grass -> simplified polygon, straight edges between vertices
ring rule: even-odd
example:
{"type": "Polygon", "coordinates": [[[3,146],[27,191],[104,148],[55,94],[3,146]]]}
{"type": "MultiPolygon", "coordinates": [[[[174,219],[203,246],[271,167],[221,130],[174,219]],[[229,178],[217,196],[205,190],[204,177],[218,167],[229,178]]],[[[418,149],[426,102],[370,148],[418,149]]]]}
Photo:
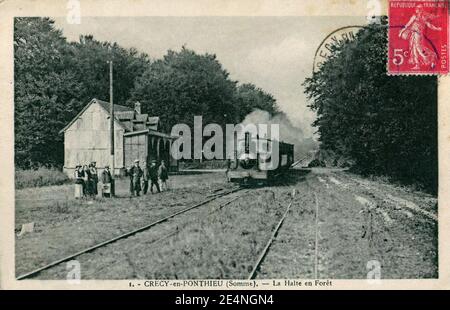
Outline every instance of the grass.
{"type": "MultiPolygon", "coordinates": [[[[138,251],[131,251],[130,255],[141,261],[150,261],[155,263],[138,266],[143,275],[147,278],[187,279],[196,278],[229,278],[242,279],[248,276],[258,256],[264,247],[270,235],[286,206],[288,199],[285,193],[276,200],[274,192],[270,190],[258,190],[250,193],[220,211],[202,218],[198,218],[196,224],[188,226],[186,230],[179,234],[160,251],[143,253],[138,251]]],[[[194,222],[196,219],[192,219],[185,222],[194,222]]]]}
{"type": "MultiPolygon", "coordinates": [[[[235,278],[243,279],[248,276],[258,256],[264,247],[271,233],[290,200],[289,190],[278,188],[274,189],[260,189],[252,190],[219,211],[212,205],[194,210],[154,228],[113,244],[94,252],[78,257],[83,269],[82,279],[115,279],[138,278],[148,279],[235,278]],[[158,243],[151,242],[174,231],[179,230],[177,234],[158,243]]],[[[66,273],[65,266],[61,265],[40,275],[40,279],[57,279],[63,277],[66,273]]]]}
{"type": "Polygon", "coordinates": [[[214,193],[217,188],[233,186],[227,183],[224,174],[211,173],[203,175],[192,175],[170,176],[169,181],[170,190],[162,193],[153,195],[149,194],[136,198],[129,198],[129,178],[116,179],[116,193],[118,197],[114,199],[91,199],[75,200],[73,184],[68,184],[53,186],[24,188],[16,191],[15,226],[16,234],[20,231],[22,224],[35,222],[35,232],[16,238],[16,273],[20,274],[46,264],[55,259],[78,251],[92,245],[149,223],[204,200],[207,195],[214,193]]]}
{"type": "MultiPolygon", "coordinates": [[[[192,210],[143,232],[87,254],[77,257],[81,265],[82,279],[132,279],[246,278],[291,199],[292,188],[296,191],[291,210],[258,272],[257,278],[314,278],[316,213],[319,209],[318,228],[318,278],[365,279],[368,271],[366,267],[369,260],[377,260],[383,265],[382,277],[391,279],[410,278],[436,278],[438,262],[437,224],[418,214],[408,216],[401,212],[403,208],[385,199],[387,194],[413,202],[422,208],[435,211],[436,198],[420,193],[412,193],[391,184],[366,179],[348,172],[322,169],[313,169],[307,173],[299,172],[286,175],[281,185],[252,189],[220,210],[214,211],[221,201],[228,201],[231,197],[225,197],[208,205],[192,210]],[[370,200],[391,217],[395,224],[389,226],[378,212],[369,217],[364,206],[354,198],[360,195],[370,200]],[[340,181],[341,185],[329,181],[332,176],[340,181]],[[179,232],[168,238],[160,238],[175,231],[179,232]],[[317,177],[327,180],[326,186],[317,177]]],[[[171,190],[159,194],[128,198],[128,178],[117,180],[117,199],[77,200],[73,199],[73,184],[16,190],[15,233],[19,232],[23,223],[35,222],[35,231],[15,238],[16,275],[22,274],[52,261],[154,221],[201,201],[221,188],[232,188],[232,184],[226,183],[225,173],[221,172],[170,176],[171,190]]],[[[66,263],[39,274],[38,279],[66,279],[66,263]]]]}
{"type": "Polygon", "coordinates": [[[35,170],[25,170],[19,169],[15,171],[15,185],[16,189],[19,189],[31,187],[40,187],[54,185],[59,185],[64,184],[69,182],[69,179],[66,174],[59,170],[54,168],[48,168],[42,167],[35,170]]]}

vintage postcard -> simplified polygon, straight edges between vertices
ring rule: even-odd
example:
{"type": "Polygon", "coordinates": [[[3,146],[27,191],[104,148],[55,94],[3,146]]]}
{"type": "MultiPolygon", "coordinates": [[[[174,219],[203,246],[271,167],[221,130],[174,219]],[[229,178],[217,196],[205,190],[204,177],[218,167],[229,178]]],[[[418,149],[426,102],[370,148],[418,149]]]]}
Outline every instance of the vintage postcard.
{"type": "MultiPolygon", "coordinates": [[[[154,289],[187,290],[418,289],[450,289],[449,258],[450,95],[449,60],[449,4],[448,0],[276,1],[86,0],[0,1],[0,135],[1,289],[154,289]]],[[[241,296],[238,303],[250,302],[241,296]]]]}

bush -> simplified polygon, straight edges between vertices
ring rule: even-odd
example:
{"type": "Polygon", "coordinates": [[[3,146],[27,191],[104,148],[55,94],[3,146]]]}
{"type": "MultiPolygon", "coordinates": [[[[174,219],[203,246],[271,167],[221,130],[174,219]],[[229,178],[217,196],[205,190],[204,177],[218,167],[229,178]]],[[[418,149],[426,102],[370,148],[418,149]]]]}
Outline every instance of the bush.
{"type": "Polygon", "coordinates": [[[179,165],[179,169],[226,169],[227,167],[227,160],[205,160],[201,162],[197,160],[193,160],[195,161],[190,161],[180,162],[179,165]]]}
{"type": "Polygon", "coordinates": [[[326,166],[325,162],[318,159],[315,159],[311,161],[308,165],[309,168],[314,167],[326,167],[326,166]]]}
{"type": "Polygon", "coordinates": [[[31,187],[37,187],[55,185],[60,185],[68,182],[69,178],[61,171],[54,168],[46,168],[42,167],[35,170],[25,170],[19,169],[15,171],[15,185],[16,189],[31,187]]]}

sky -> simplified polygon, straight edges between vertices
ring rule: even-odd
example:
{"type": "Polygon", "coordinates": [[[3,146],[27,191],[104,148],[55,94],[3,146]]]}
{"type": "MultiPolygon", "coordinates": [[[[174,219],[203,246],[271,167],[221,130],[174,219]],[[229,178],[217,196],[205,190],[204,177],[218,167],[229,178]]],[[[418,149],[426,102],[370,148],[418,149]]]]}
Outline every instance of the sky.
{"type": "Polygon", "coordinates": [[[219,61],[230,74],[230,78],[241,83],[252,83],[274,96],[280,109],[285,112],[293,125],[301,129],[305,137],[314,137],[315,128],[311,126],[316,115],[307,107],[308,103],[302,84],[306,77],[311,76],[315,51],[325,37],[333,31],[344,26],[365,24],[365,17],[335,17],[331,16],[319,17],[307,17],[297,16],[295,17],[83,17],[80,24],[68,24],[65,18],[54,18],[56,27],[62,30],[65,37],[71,41],[77,41],[80,35],[92,34],[96,40],[116,42],[126,48],[136,47],[140,52],[146,52],[151,59],[162,58],[169,49],[179,51],[183,45],[199,53],[216,54],[219,61]]]}

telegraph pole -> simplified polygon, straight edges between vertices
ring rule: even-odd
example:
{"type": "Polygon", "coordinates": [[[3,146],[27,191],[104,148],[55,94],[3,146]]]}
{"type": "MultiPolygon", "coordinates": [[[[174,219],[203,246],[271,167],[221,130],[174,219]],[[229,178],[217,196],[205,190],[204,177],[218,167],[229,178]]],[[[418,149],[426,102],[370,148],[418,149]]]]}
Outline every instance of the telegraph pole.
{"type": "Polygon", "coordinates": [[[109,65],[109,69],[110,95],[110,163],[112,180],[111,185],[111,196],[115,195],[115,184],[114,180],[115,170],[115,158],[114,153],[115,155],[114,138],[114,115],[113,92],[113,61],[111,60],[112,61],[108,61],[109,65]]]}

